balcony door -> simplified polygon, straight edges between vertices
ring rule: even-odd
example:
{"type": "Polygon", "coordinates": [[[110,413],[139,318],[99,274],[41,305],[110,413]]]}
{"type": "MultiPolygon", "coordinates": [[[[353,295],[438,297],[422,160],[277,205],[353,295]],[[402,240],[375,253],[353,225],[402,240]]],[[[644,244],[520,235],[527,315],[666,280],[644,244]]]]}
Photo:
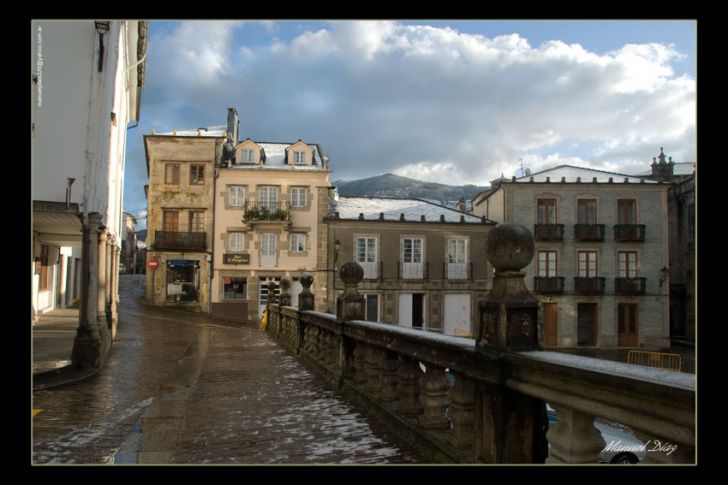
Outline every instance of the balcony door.
{"type": "Polygon", "coordinates": [[[260,267],[275,267],[277,263],[277,237],[275,233],[261,233],[260,267]]]}
{"type": "Polygon", "coordinates": [[[544,313],[544,347],[557,347],[558,308],[557,303],[543,303],[544,313]]]}
{"type": "Polygon", "coordinates": [[[638,305],[636,304],[618,303],[618,347],[637,347],[638,337],[637,314],[638,305]]]}
{"type": "Polygon", "coordinates": [[[259,190],[259,208],[267,208],[272,211],[275,211],[278,207],[278,187],[274,186],[260,186],[258,190],[259,190]]]}
{"type": "Polygon", "coordinates": [[[403,262],[402,277],[404,279],[423,279],[423,265],[422,261],[423,249],[423,239],[419,238],[404,238],[402,241],[402,258],[403,262]]]}
{"type": "Polygon", "coordinates": [[[448,279],[467,279],[467,239],[449,239],[447,243],[447,261],[448,265],[447,276],[448,279]]]}
{"type": "Polygon", "coordinates": [[[364,269],[364,279],[376,279],[378,275],[377,270],[377,237],[356,237],[356,262],[364,269]]]}
{"type": "Polygon", "coordinates": [[[164,210],[163,215],[163,232],[179,232],[179,211],[173,210],[164,210]]]}

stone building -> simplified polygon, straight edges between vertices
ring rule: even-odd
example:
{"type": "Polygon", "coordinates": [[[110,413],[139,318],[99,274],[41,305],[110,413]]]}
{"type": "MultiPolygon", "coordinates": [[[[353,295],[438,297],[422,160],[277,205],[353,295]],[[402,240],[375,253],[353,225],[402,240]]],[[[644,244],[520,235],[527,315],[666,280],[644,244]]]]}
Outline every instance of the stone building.
{"type": "Polygon", "coordinates": [[[215,197],[214,259],[211,292],[212,314],[234,320],[259,321],[272,283],[275,292],[282,277],[291,280],[292,305],[297,305],[297,298],[302,288],[299,279],[306,273],[315,277],[311,290],[316,296],[315,309],[324,310],[328,282],[325,274],[327,242],[323,219],[329,209],[329,162],[320,145],[307,143],[301,140],[291,143],[260,142],[248,139],[239,142],[237,111],[229,107],[226,145],[216,180],[215,197]]]}
{"type": "Polygon", "coordinates": [[[544,344],[548,347],[616,347],[658,349],[669,347],[669,303],[668,184],[621,174],[564,165],[527,176],[493,181],[491,189],[473,198],[473,213],[500,222],[516,222],[532,228],[536,245],[536,257],[526,269],[526,283],[542,303],[541,319],[544,330],[544,344]]]}
{"type": "Polygon", "coordinates": [[[149,186],[147,190],[147,264],[155,260],[158,268],[146,270],[146,302],[154,305],[183,307],[195,311],[209,312],[209,294],[213,248],[213,220],[215,176],[216,166],[222,155],[222,148],[226,138],[223,127],[217,128],[181,131],[159,134],[153,133],[144,137],[149,186]]]}
{"type": "Polygon", "coordinates": [[[147,22],[122,20],[100,21],[87,20],[69,21],[38,20],[32,22],[31,49],[33,71],[31,97],[32,224],[32,311],[34,316],[56,308],[64,308],[79,304],[79,325],[75,339],[72,360],[77,368],[100,367],[108,352],[117,326],[118,270],[123,231],[122,210],[126,141],[129,124],[140,120],[140,97],[143,90],[147,40],[147,22]]]}
{"type": "Polygon", "coordinates": [[[696,226],[695,163],[674,163],[671,156],[667,161],[662,146],[659,156],[654,158],[650,171],[638,175],[639,177],[654,180],[659,180],[670,184],[668,192],[669,245],[670,295],[670,337],[675,342],[694,343],[696,326],[695,315],[696,306],[695,291],[695,232],[696,226]]]}
{"type": "Polygon", "coordinates": [[[334,197],[332,211],[325,219],[328,226],[328,272],[329,276],[328,311],[335,312],[336,299],[345,288],[338,275],[338,267],[350,261],[357,261],[364,269],[364,280],[358,285],[359,292],[365,296],[365,319],[417,328],[459,336],[472,336],[478,319],[478,301],[487,293],[493,272],[485,258],[487,233],[496,223],[422,200],[368,197],[334,197]]]}
{"type": "MultiPolygon", "coordinates": [[[[121,247],[120,265],[123,263],[125,272],[131,274],[135,273],[137,257],[136,222],[137,224],[136,218],[131,214],[127,212],[124,212],[123,237],[121,247]]],[[[122,267],[120,266],[120,273],[122,267]]]]}

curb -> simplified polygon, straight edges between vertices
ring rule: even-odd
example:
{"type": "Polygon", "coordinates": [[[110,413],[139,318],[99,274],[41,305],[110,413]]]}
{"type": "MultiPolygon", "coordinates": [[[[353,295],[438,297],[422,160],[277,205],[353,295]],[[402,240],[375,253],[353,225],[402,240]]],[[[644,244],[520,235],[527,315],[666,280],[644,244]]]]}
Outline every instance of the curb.
{"type": "Polygon", "coordinates": [[[77,370],[71,365],[60,368],[33,374],[33,391],[45,390],[58,388],[62,386],[79,382],[94,376],[100,372],[102,367],[84,370],[77,370]]]}

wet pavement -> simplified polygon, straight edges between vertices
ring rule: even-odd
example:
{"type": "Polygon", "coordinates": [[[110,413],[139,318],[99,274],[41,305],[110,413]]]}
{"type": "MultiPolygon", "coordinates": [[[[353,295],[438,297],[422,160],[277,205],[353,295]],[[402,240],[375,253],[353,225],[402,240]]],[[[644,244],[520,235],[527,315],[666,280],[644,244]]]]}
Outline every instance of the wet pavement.
{"type": "Polygon", "coordinates": [[[95,376],[85,381],[56,389],[33,392],[33,408],[37,413],[33,418],[33,462],[39,464],[161,463],[270,464],[347,463],[366,464],[422,462],[421,458],[382,425],[358,412],[323,381],[297,361],[293,354],[253,327],[224,324],[204,315],[150,307],[142,304],[144,275],[123,275],[120,281],[120,321],[117,337],[103,369],[95,376]]]}

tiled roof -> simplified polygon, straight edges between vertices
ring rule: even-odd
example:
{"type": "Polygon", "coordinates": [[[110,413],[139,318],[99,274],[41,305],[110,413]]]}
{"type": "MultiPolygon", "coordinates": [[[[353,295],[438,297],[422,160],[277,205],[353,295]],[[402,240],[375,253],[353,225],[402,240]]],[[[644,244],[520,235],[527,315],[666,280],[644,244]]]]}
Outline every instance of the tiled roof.
{"type": "Polygon", "coordinates": [[[482,223],[481,218],[467,214],[420,199],[404,199],[377,197],[340,197],[335,204],[334,211],[338,212],[340,219],[357,220],[362,213],[365,220],[380,220],[380,213],[382,213],[385,221],[399,221],[403,213],[405,221],[420,221],[423,214],[426,222],[439,222],[442,215],[446,222],[460,222],[463,216],[465,223],[482,223]]]}
{"type": "Polygon", "coordinates": [[[263,165],[238,163],[232,166],[232,168],[254,169],[274,169],[304,171],[318,171],[323,169],[320,151],[318,145],[314,144],[306,144],[314,150],[314,164],[310,166],[304,165],[290,165],[286,163],[286,149],[295,143],[256,142],[265,152],[266,158],[263,165]]]}
{"type": "MultiPolygon", "coordinates": [[[[630,183],[641,183],[642,179],[635,176],[567,165],[563,165],[532,174],[529,176],[524,176],[516,179],[516,183],[529,183],[532,177],[534,183],[545,183],[548,176],[550,183],[557,183],[562,182],[562,177],[566,183],[575,183],[579,177],[581,183],[593,182],[596,177],[596,183],[608,183],[611,177],[614,183],[624,183],[626,179],[630,183]]],[[[655,181],[647,180],[645,183],[658,183],[655,181]]]]}

